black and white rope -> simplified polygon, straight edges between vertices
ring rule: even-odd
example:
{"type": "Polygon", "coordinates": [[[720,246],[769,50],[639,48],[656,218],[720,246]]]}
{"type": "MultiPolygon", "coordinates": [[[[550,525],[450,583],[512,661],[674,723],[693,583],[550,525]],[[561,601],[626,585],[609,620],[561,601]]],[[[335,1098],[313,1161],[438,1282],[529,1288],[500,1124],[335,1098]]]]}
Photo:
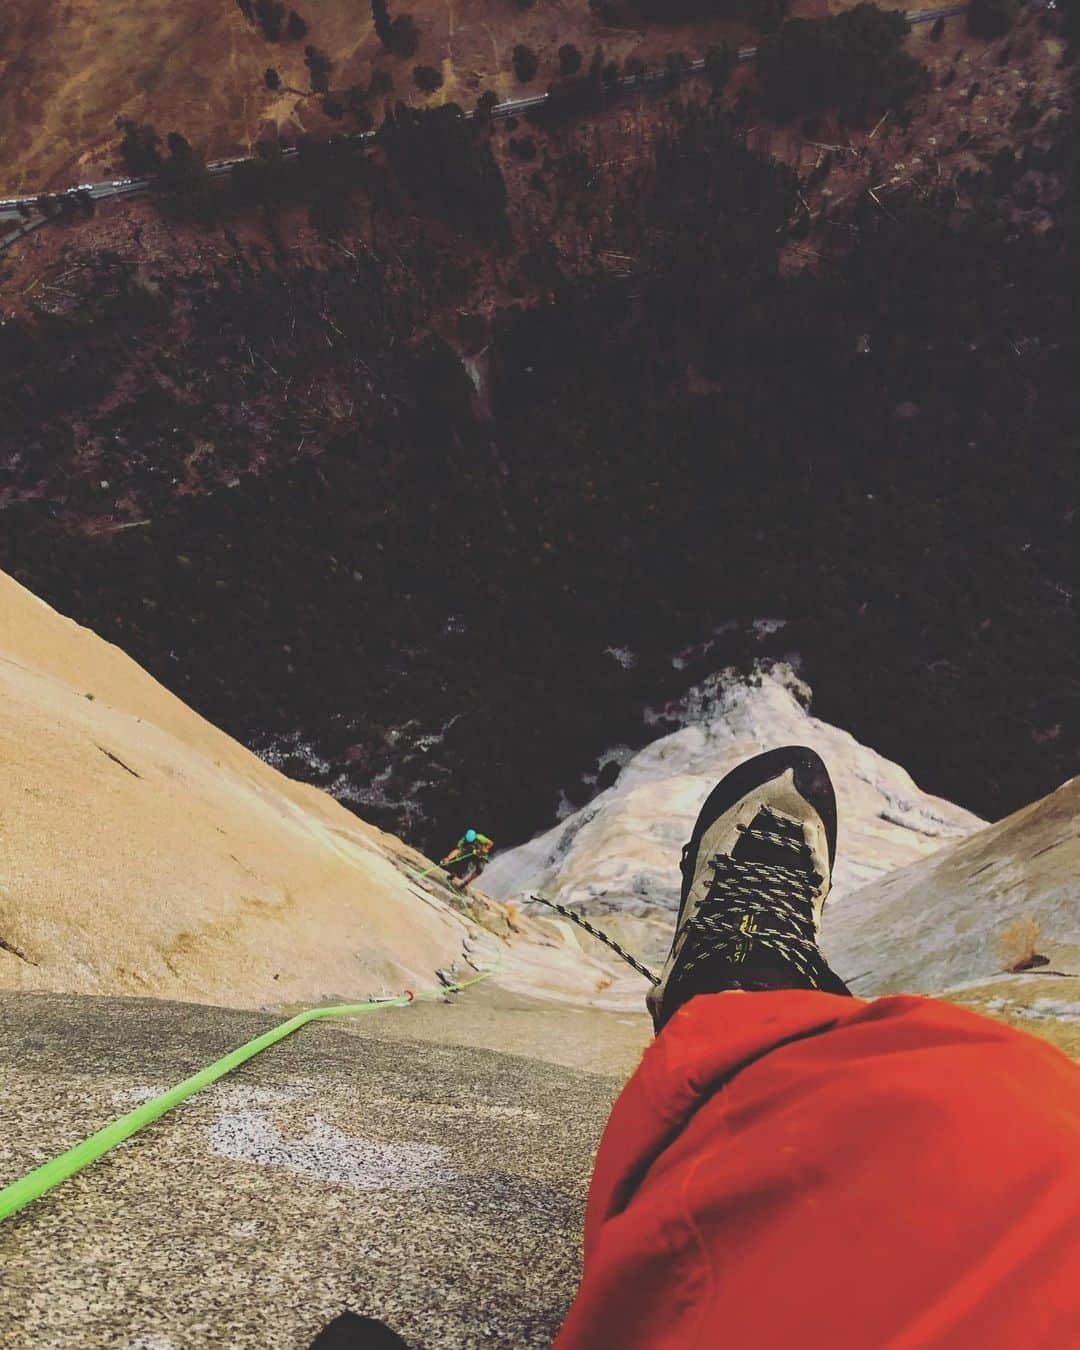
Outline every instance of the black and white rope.
{"type": "MultiPolygon", "coordinates": [[[[803,913],[782,899],[762,881],[756,894],[747,886],[735,887],[722,878],[718,892],[708,897],[687,925],[691,939],[681,963],[681,975],[686,974],[715,955],[734,957],[748,937],[759,946],[773,949],[815,988],[820,986],[817,971],[821,959],[813,933],[812,920],[808,921],[803,913]],[[738,907],[738,915],[708,910],[709,901],[720,896],[728,903],[734,901],[738,907]],[[748,918],[754,923],[752,927],[740,927],[748,918]]],[[[743,864],[748,870],[755,864],[743,864]]],[[[752,874],[747,879],[753,885],[752,874]]]]}
{"type": "MultiPolygon", "coordinates": [[[[821,987],[818,975],[821,962],[812,907],[821,877],[813,871],[716,854],[706,864],[712,873],[707,894],[687,924],[687,941],[681,963],[680,978],[717,954],[740,962],[747,939],[776,952],[814,988],[821,987]]],[[[801,860],[809,861],[811,851],[805,844],[801,828],[773,830],[742,826],[744,838],[795,852],[801,860]]],[[[764,807],[755,821],[765,818],[767,824],[781,824],[775,815],[764,807]]]]}
{"type": "Polygon", "coordinates": [[[612,949],[624,961],[654,985],[659,984],[659,977],[625,951],[618,943],[577,914],[564,906],[539,894],[531,893],[530,898],[551,908],[583,929],[592,936],[612,949]]]}

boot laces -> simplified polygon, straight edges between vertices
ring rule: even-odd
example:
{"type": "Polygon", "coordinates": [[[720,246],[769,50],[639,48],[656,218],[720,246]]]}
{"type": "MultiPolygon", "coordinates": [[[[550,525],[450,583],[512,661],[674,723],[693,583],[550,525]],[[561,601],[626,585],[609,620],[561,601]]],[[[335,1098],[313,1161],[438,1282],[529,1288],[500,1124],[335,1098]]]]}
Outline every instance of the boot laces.
{"type": "Polygon", "coordinates": [[[818,972],[823,962],[817,944],[813,902],[822,878],[814,869],[812,851],[798,822],[782,818],[765,806],[761,808],[751,825],[739,827],[742,834],[731,855],[716,853],[706,863],[712,872],[708,892],[689,921],[681,967],[684,976],[703,961],[719,956],[736,965],[745,961],[755,943],[774,952],[816,988],[820,987],[818,972]]]}

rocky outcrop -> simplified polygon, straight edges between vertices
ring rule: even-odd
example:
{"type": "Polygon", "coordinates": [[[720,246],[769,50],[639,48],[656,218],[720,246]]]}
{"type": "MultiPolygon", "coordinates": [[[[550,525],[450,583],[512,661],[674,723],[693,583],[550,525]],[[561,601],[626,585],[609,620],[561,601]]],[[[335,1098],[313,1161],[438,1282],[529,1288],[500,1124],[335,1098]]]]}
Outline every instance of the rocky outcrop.
{"type": "Polygon", "coordinates": [[[747,685],[720,678],[696,693],[680,711],[687,724],[628,760],[616,784],[546,834],[496,860],[485,879],[495,895],[521,895],[533,888],[580,909],[603,913],[602,925],[648,959],[659,961],[667,948],[677,896],[677,858],[701,801],[718,777],[747,755],[790,741],[810,744],[824,756],[836,786],[839,805],[838,864],[823,923],[822,947],[834,968],[864,997],[901,992],[939,994],[1049,1040],[1080,1058],[1080,829],[1080,778],[990,827],[969,813],[920,791],[902,768],[806,713],[806,690],[786,671],[778,668],[747,685]]]}
{"type": "Polygon", "coordinates": [[[1045,798],[966,839],[838,900],[828,911],[822,946],[859,993],[867,996],[900,991],[945,994],[1054,1040],[1080,1055],[1080,829],[1080,779],[1073,779],[1045,798]]]}
{"type": "Polygon", "coordinates": [[[787,743],[805,743],[822,753],[834,780],[839,804],[838,860],[834,880],[834,901],[979,829],[983,822],[966,810],[921,791],[904,769],[808,713],[809,690],[785,666],[778,666],[745,683],[722,674],[697,689],[673,712],[685,724],[628,759],[615,784],[545,834],[497,859],[484,877],[490,892],[504,898],[520,898],[535,889],[582,910],[619,916],[620,933],[644,946],[655,961],[668,938],[679,891],[677,864],[682,843],[688,838],[700,805],[718,779],[747,756],[787,743]]]}
{"type": "Polygon", "coordinates": [[[0,577],[0,1187],[307,1004],[438,985],[438,972],[482,966],[495,975],[464,993],[308,1027],[172,1110],[167,1119],[4,1222],[5,1270],[0,1297],[3,1346],[138,1347],[304,1345],[345,1306],[379,1314],[416,1344],[549,1346],[577,1284],[585,1180],[604,1117],[648,1034],[639,977],[628,979],[564,923],[535,922],[480,894],[463,899],[415,874],[427,861],[313,788],[294,783],[192,712],[125,655],[0,577]],[[638,1015],[584,1008],[586,1002],[630,1006],[638,1015]]]}
{"type": "Polygon", "coordinates": [[[0,988],[157,996],[247,1006],[365,997],[436,984],[436,971],[499,963],[502,979],[530,988],[588,993],[609,976],[602,955],[561,941],[562,928],[519,920],[480,896],[462,903],[443,886],[415,875],[429,864],[397,839],[367,825],[324,793],[286,778],[193,712],[115,647],[56,613],[8,577],[0,578],[0,988]]]}

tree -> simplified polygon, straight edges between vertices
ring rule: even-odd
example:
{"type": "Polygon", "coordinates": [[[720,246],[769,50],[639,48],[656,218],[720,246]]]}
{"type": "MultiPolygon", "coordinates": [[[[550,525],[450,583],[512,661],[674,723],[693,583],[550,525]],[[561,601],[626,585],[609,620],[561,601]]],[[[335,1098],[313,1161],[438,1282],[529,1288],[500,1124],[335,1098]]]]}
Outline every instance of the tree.
{"type": "Polygon", "coordinates": [[[668,82],[673,84],[679,81],[690,65],[689,59],[683,51],[671,51],[665,55],[665,70],[668,82]]]}
{"type": "Polygon", "coordinates": [[[237,0],[237,4],[242,14],[247,20],[252,21],[254,17],[252,0],[237,0]]]}
{"type": "Polygon", "coordinates": [[[413,17],[407,13],[396,17],[393,21],[390,28],[390,39],[388,45],[390,50],[405,60],[415,55],[419,43],[419,29],[413,17]]]}
{"type": "Polygon", "coordinates": [[[718,47],[712,47],[707,50],[705,57],[705,71],[715,91],[720,89],[727,83],[733,63],[733,55],[728,43],[724,42],[718,47]]]}
{"type": "Polygon", "coordinates": [[[410,14],[403,14],[391,19],[387,0],[372,0],[372,10],[374,26],[377,35],[386,49],[403,58],[408,58],[415,54],[419,43],[419,31],[415,21],[410,14]]]}
{"type": "Polygon", "coordinates": [[[174,130],[168,133],[166,141],[170,159],[177,163],[187,166],[195,162],[196,157],[193,148],[188,140],[180,133],[174,130]]]}
{"type": "Polygon", "coordinates": [[[478,97],[475,109],[477,120],[485,124],[490,123],[492,110],[497,106],[499,100],[496,92],[488,88],[478,97]]]}
{"type": "Polygon", "coordinates": [[[487,138],[472,136],[461,106],[451,102],[432,108],[410,107],[400,102],[389,112],[378,134],[397,175],[419,205],[487,237],[505,232],[506,185],[487,138]]]}
{"type": "Polygon", "coordinates": [[[582,55],[578,48],[569,42],[559,48],[558,53],[560,74],[565,77],[576,74],[581,68],[583,61],[582,55]]]}
{"type": "Polygon", "coordinates": [[[414,84],[425,94],[432,94],[443,85],[443,76],[437,68],[429,65],[419,65],[414,68],[413,75],[414,84]]]}
{"type": "Polygon", "coordinates": [[[157,172],[161,165],[160,138],[151,124],[139,124],[131,119],[118,117],[116,125],[124,133],[119,149],[125,167],[131,176],[146,176],[157,172]]]}
{"type": "Polygon", "coordinates": [[[817,111],[826,106],[837,94],[840,42],[834,27],[827,21],[797,19],[787,22],[780,32],[761,44],[757,56],[758,79],[768,103],[780,116],[789,116],[799,111],[817,111]]]}
{"type": "Polygon", "coordinates": [[[393,91],[393,76],[387,71],[377,67],[371,74],[368,91],[371,97],[384,97],[393,91]]]}
{"type": "Polygon", "coordinates": [[[790,7],[790,0],[749,0],[748,15],[757,30],[763,33],[772,33],[778,30],[788,14],[790,7]]]}
{"type": "Polygon", "coordinates": [[[901,11],[881,10],[873,4],[864,3],[823,20],[793,19],[759,46],[757,61],[758,79],[768,105],[780,117],[819,112],[830,106],[837,106],[845,120],[862,122],[874,106],[897,106],[913,94],[925,77],[925,69],[902,49],[910,26],[901,11]]]}
{"type": "Polygon", "coordinates": [[[515,76],[520,83],[529,83],[537,73],[539,62],[536,52],[525,44],[516,44],[513,50],[512,57],[515,76]]]}
{"type": "Polygon", "coordinates": [[[268,128],[259,138],[253,147],[256,160],[268,164],[281,164],[281,152],[285,143],[274,129],[268,128]]]}
{"type": "Polygon", "coordinates": [[[332,67],[332,62],[329,57],[311,44],[305,47],[305,63],[309,69],[311,89],[315,92],[326,94],[329,90],[329,78],[332,67]]]}
{"type": "Polygon", "coordinates": [[[308,179],[309,206],[308,215],[309,223],[322,237],[339,238],[345,230],[349,213],[349,191],[348,166],[340,161],[334,150],[333,141],[324,145],[330,153],[324,156],[313,155],[308,150],[304,172],[308,179]]]}
{"type": "Polygon", "coordinates": [[[968,30],[973,36],[987,40],[1002,36],[1011,29],[1015,20],[1015,9],[1014,0],[972,0],[967,12],[968,30]]]}
{"type": "Polygon", "coordinates": [[[212,216],[212,183],[203,158],[180,132],[171,131],[166,138],[169,154],[161,164],[154,188],[182,213],[206,221],[212,216]]]}
{"type": "Polygon", "coordinates": [[[537,157],[537,146],[534,136],[525,136],[520,138],[511,137],[508,142],[508,149],[515,157],[527,162],[534,161],[537,157]]]}
{"type": "Polygon", "coordinates": [[[299,41],[303,39],[307,33],[307,25],[304,19],[294,10],[289,12],[287,24],[287,35],[290,40],[299,41]]]}
{"type": "Polygon", "coordinates": [[[282,194],[284,186],[279,144],[261,139],[255,146],[255,158],[236,163],[231,176],[231,191],[235,200],[245,205],[265,205],[282,194]]]}
{"type": "Polygon", "coordinates": [[[272,67],[268,67],[264,74],[264,81],[268,89],[275,92],[281,88],[281,79],[278,71],[272,67]]]}
{"type": "Polygon", "coordinates": [[[255,0],[254,7],[255,17],[264,35],[268,41],[277,42],[281,35],[286,13],[284,4],[279,0],[255,0]]]}
{"type": "Polygon", "coordinates": [[[587,71],[572,75],[561,76],[549,83],[545,107],[533,115],[544,120],[558,120],[565,116],[603,108],[605,93],[613,93],[619,86],[619,72],[615,62],[605,62],[603,48],[596,45],[587,71]]]}
{"type": "Polygon", "coordinates": [[[862,120],[872,107],[899,106],[914,94],[927,75],[926,69],[903,49],[911,27],[902,11],[884,10],[871,3],[860,3],[853,8],[837,14],[833,20],[840,38],[841,62],[839,71],[840,95],[838,101],[842,114],[850,120],[862,120]]]}
{"type": "Polygon", "coordinates": [[[990,164],[991,186],[994,196],[1000,196],[1011,189],[1023,171],[1022,164],[1009,146],[1001,146],[995,154],[990,164]]]}
{"type": "Polygon", "coordinates": [[[630,57],[625,60],[623,69],[626,75],[639,80],[645,74],[646,68],[644,61],[637,57],[630,57]]]}

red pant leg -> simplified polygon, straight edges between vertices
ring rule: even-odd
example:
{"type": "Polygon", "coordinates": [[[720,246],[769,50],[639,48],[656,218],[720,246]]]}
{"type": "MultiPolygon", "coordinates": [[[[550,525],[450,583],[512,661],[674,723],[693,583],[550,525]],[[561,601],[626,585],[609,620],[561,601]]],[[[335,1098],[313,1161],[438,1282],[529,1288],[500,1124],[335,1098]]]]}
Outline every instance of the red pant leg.
{"type": "Polygon", "coordinates": [[[1005,1026],[927,997],[890,997],[871,1002],[806,991],[702,995],[685,1006],[652,1045],[616,1104],[600,1146],[587,1209],[583,1283],[556,1344],[558,1350],[662,1350],[666,1347],[913,1349],[1064,1350],[1080,1342],[1080,1070],[1056,1049],[1005,1026]]]}

